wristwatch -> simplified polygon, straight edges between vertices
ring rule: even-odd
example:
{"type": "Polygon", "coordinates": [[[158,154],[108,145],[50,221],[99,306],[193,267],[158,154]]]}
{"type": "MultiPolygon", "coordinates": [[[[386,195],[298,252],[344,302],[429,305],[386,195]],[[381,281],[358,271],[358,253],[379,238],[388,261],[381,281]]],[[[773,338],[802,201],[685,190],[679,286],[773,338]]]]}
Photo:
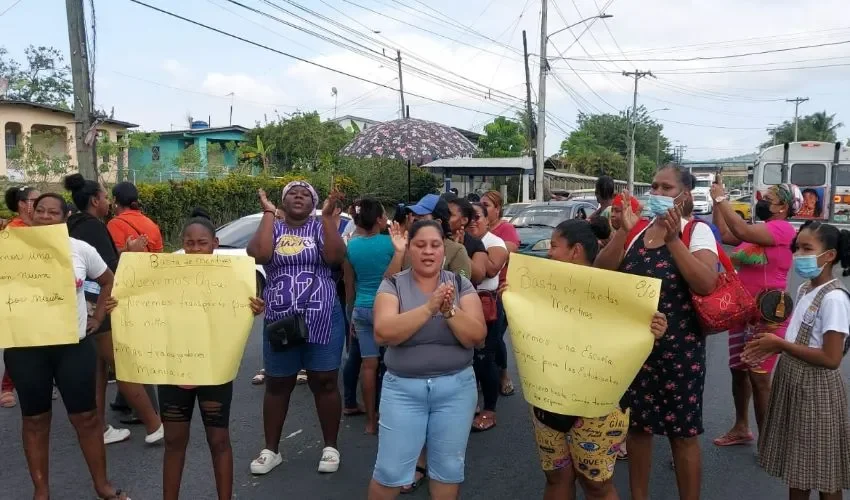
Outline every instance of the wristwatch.
{"type": "Polygon", "coordinates": [[[714,199],[714,202],[717,203],[721,203],[725,201],[727,201],[728,198],[725,194],[714,199]]]}
{"type": "Polygon", "coordinates": [[[454,306],[447,312],[443,313],[443,317],[448,320],[449,319],[453,318],[456,314],[456,309],[454,306]]]}

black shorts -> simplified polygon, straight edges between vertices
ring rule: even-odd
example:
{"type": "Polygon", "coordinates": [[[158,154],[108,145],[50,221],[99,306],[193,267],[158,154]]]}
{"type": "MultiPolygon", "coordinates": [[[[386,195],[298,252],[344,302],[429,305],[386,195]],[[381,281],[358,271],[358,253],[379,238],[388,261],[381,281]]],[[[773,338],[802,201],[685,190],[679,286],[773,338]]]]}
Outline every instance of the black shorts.
{"type": "Polygon", "coordinates": [[[158,392],[159,404],[161,411],[161,418],[163,422],[191,422],[196,399],[200,408],[203,424],[208,427],[227,428],[229,424],[229,417],[232,399],[233,383],[229,382],[225,384],[210,386],[201,386],[191,389],[184,389],[175,385],[158,385],[158,392]]]}
{"type": "Polygon", "coordinates": [[[93,340],[88,337],[75,344],[4,349],[4,362],[7,370],[15,385],[20,403],[22,415],[26,417],[41,415],[50,411],[52,407],[52,394],[54,380],[68,414],[77,414],[96,410],[96,371],[97,355],[93,340]]]}
{"type": "MultiPolygon", "coordinates": [[[[93,316],[99,296],[98,294],[93,294],[85,291],[85,297],[87,304],[87,311],[89,317],[93,316]]],[[[103,322],[97,331],[93,332],[92,335],[94,335],[106,332],[111,331],[111,319],[109,315],[106,315],[103,322]]]]}

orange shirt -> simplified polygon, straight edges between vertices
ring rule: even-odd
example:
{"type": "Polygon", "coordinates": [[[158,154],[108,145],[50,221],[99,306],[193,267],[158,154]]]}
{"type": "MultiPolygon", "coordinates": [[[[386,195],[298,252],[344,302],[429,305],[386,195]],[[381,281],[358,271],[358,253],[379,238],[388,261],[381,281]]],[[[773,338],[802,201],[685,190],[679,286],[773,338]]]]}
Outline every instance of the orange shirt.
{"type": "Polygon", "coordinates": [[[129,237],[137,238],[141,235],[145,235],[148,239],[148,244],[145,251],[155,253],[162,252],[164,248],[163,241],[160,230],[156,223],[146,216],[137,210],[127,210],[120,215],[111,219],[107,225],[107,229],[115,245],[119,251],[123,251],[129,237]]]}
{"type": "Polygon", "coordinates": [[[28,225],[19,217],[15,217],[8,223],[7,227],[28,227],[28,225]]]}

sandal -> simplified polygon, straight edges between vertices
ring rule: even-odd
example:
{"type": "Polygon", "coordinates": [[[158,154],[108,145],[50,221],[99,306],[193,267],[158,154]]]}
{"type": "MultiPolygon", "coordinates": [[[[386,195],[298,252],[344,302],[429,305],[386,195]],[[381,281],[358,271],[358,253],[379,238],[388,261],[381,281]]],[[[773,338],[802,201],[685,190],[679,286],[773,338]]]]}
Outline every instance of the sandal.
{"type": "Polygon", "coordinates": [[[493,429],[496,425],[495,419],[493,414],[487,414],[483,413],[476,416],[473,422],[472,429],[473,432],[485,432],[493,429]],[[487,425],[488,423],[492,423],[491,425],[487,425]]]}
{"type": "Polygon", "coordinates": [[[365,408],[358,406],[357,407],[349,408],[344,408],[343,411],[343,415],[346,416],[357,416],[365,414],[365,408]]]}
{"type": "Polygon", "coordinates": [[[616,454],[616,456],[617,460],[624,461],[628,460],[629,456],[628,451],[625,449],[619,448],[616,454]]]}
{"type": "Polygon", "coordinates": [[[427,469],[423,467],[417,465],[415,469],[414,482],[408,486],[402,487],[400,491],[401,494],[410,494],[416,491],[416,490],[424,481],[427,477],[427,469]],[[421,474],[421,477],[417,478],[415,476],[417,474],[421,474]]]}
{"type": "Polygon", "coordinates": [[[3,392],[0,396],[0,407],[5,408],[11,408],[15,407],[17,403],[15,393],[10,391],[8,392],[3,392]]]}
{"type": "Polygon", "coordinates": [[[754,436],[752,432],[748,432],[746,436],[735,436],[730,433],[725,434],[722,436],[713,440],[713,442],[716,446],[723,447],[731,446],[748,444],[754,441],[754,436]]]}
{"type": "Polygon", "coordinates": [[[508,380],[502,384],[500,391],[501,396],[506,396],[504,397],[510,396],[515,394],[515,388],[512,381],[508,380]]]}
{"type": "Polygon", "coordinates": [[[258,371],[256,375],[253,377],[251,381],[252,385],[261,385],[264,383],[265,375],[265,370],[263,369],[259,371],[258,371]]]}
{"type": "Polygon", "coordinates": [[[129,496],[124,491],[120,489],[116,489],[114,494],[106,497],[98,497],[102,500],[131,500],[129,496]]]}

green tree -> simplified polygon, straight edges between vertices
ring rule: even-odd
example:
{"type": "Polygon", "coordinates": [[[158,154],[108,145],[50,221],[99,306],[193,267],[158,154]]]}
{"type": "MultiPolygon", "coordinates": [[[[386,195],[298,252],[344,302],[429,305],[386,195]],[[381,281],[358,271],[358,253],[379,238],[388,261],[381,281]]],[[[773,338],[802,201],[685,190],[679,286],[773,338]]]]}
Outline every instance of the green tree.
{"type": "MultiPolygon", "coordinates": [[[[625,181],[626,171],[625,166],[628,155],[628,135],[630,119],[627,113],[613,114],[588,114],[580,113],[577,120],[577,128],[561,144],[560,154],[577,173],[596,176],[604,173],[625,181]]],[[[670,156],[663,152],[669,147],[670,142],[663,134],[663,126],[651,118],[644,107],[638,107],[635,127],[636,161],[635,176],[637,181],[644,182],[650,181],[655,169],[655,160],[657,156],[660,163],[668,161],[670,156]]]]}
{"type": "Polygon", "coordinates": [[[284,171],[295,167],[316,170],[323,166],[332,165],[340,150],[353,138],[353,132],[345,130],[335,122],[329,121],[322,122],[318,113],[314,111],[310,113],[295,113],[288,119],[283,119],[249,131],[245,140],[250,144],[257,143],[256,139],[260,137],[266,149],[274,151],[269,166],[284,171]]]}
{"type": "Polygon", "coordinates": [[[70,76],[70,67],[65,63],[63,54],[57,48],[42,46],[36,47],[31,45],[25,50],[26,66],[8,57],[8,51],[0,46],[0,78],[7,79],[9,85],[6,94],[6,98],[20,100],[56,106],[68,109],[68,103],[73,93],[73,88],[70,76]]]}
{"type": "Polygon", "coordinates": [[[527,140],[520,122],[509,120],[502,116],[498,116],[495,120],[484,127],[484,134],[479,139],[479,146],[482,150],[483,156],[496,158],[501,157],[517,157],[521,156],[526,152],[527,146],[527,140]]]}
{"type": "MultiPolygon", "coordinates": [[[[825,111],[821,111],[800,118],[798,125],[798,141],[814,141],[833,142],[837,141],[837,130],[844,125],[840,122],[835,121],[836,114],[829,114],[825,111]]],[[[794,137],[795,125],[793,120],[787,120],[774,129],[767,130],[771,137],[759,146],[762,148],[771,147],[774,143],[779,144],[794,141],[794,137]],[[775,132],[775,142],[773,135],[775,132]]]]}
{"type": "Polygon", "coordinates": [[[10,164],[9,169],[17,170],[22,173],[26,181],[36,185],[41,189],[46,189],[50,182],[54,182],[56,178],[67,175],[72,169],[68,137],[63,128],[32,131],[24,137],[21,144],[11,149],[7,154],[7,160],[10,164]]]}

